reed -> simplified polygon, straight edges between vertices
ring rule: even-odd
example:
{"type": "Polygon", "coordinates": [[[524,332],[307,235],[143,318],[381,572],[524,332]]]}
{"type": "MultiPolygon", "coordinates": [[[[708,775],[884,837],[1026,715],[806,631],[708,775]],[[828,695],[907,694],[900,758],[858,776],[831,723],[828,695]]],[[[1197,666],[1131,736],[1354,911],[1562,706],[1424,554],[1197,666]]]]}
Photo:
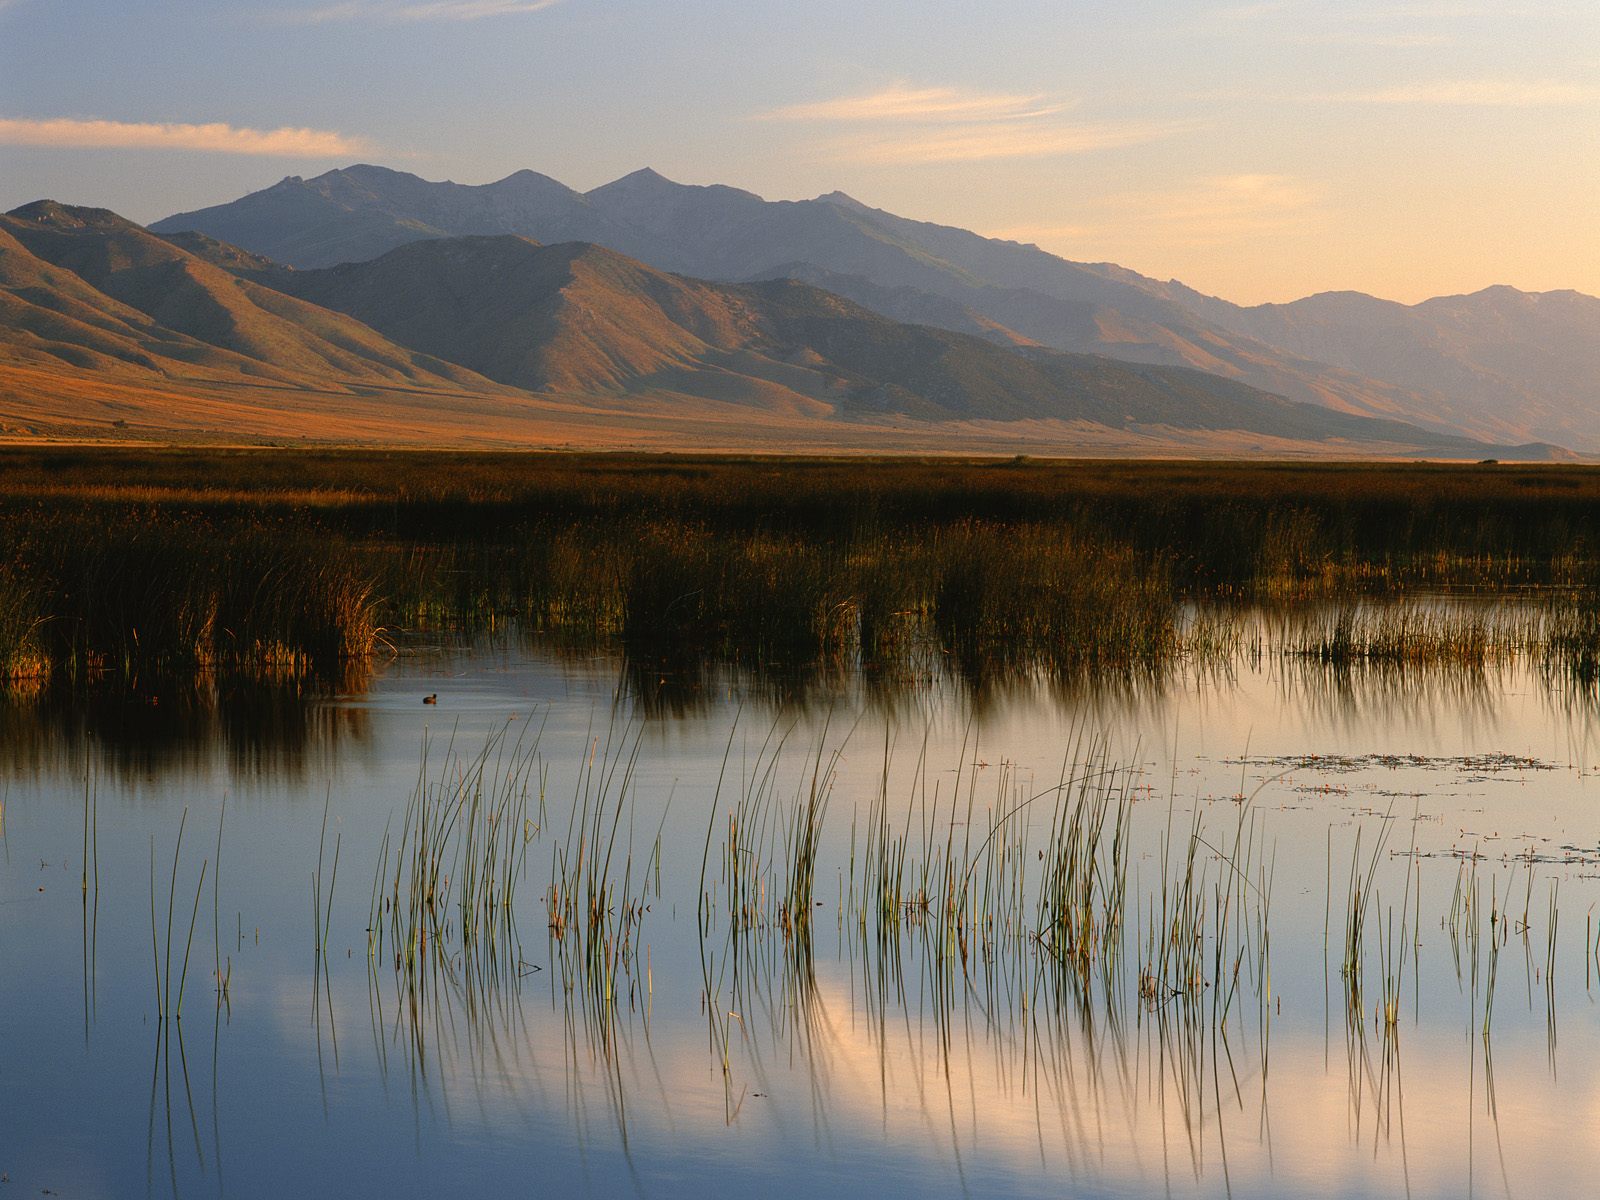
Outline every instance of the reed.
{"type": "Polygon", "coordinates": [[[124,678],[219,671],[269,676],[334,670],[342,662],[371,655],[379,636],[374,593],[355,563],[309,529],[270,525],[251,517],[223,522],[163,510],[67,509],[9,513],[0,544],[0,644],[11,674],[48,667],[77,678],[106,672],[124,678]]]}
{"type": "Polygon", "coordinates": [[[634,986],[643,922],[650,909],[650,863],[659,861],[660,829],[648,853],[642,853],[636,874],[633,821],[633,789],[642,729],[618,723],[616,712],[603,737],[593,738],[578,775],[565,839],[553,847],[550,878],[545,893],[549,930],[567,986],[580,989],[591,1012],[607,1030],[626,985],[634,986]]]}
{"type": "Polygon", "coordinates": [[[456,750],[454,735],[446,744],[436,775],[430,773],[430,741],[424,740],[417,779],[395,838],[386,826],[379,848],[372,887],[367,930],[369,958],[375,962],[390,956],[395,970],[412,985],[420,984],[429,969],[445,969],[456,954],[471,977],[490,985],[514,971],[521,958],[515,920],[515,900],[534,826],[530,819],[530,802],[543,811],[540,745],[544,724],[524,723],[513,738],[509,721],[471,755],[456,750]]]}
{"type": "Polygon", "coordinates": [[[1230,621],[1194,624],[1183,615],[1257,601],[1300,608],[1336,601],[1338,613],[1285,631],[1285,650],[1331,663],[1478,664],[1529,650],[1593,677],[1600,605],[1600,477],[1591,468],[1010,462],[365,453],[8,452],[0,458],[0,669],[9,673],[318,672],[371,655],[388,627],[482,628],[513,620],[562,640],[621,643],[643,661],[707,656],[791,665],[842,658],[910,664],[930,645],[968,673],[1020,665],[1059,670],[1148,670],[1177,657],[1230,650],[1230,621]],[[1441,589],[1529,597],[1554,616],[1527,638],[1491,614],[1441,613],[1425,605],[1371,610],[1362,601],[1437,594],[1441,589]]]}
{"type": "Polygon", "coordinates": [[[36,598],[30,589],[15,578],[12,572],[0,567],[0,681],[34,679],[48,674],[50,661],[45,644],[43,627],[44,621],[36,598]]]}
{"type": "Polygon", "coordinates": [[[151,839],[150,909],[157,1020],[163,1025],[172,1020],[181,1021],[186,982],[200,900],[210,860],[203,860],[197,878],[194,898],[178,965],[178,987],[175,1001],[172,990],[175,920],[177,916],[176,903],[184,833],[188,814],[186,807],[181,817],[174,847],[168,889],[164,933],[158,931],[154,835],[151,839]]]}

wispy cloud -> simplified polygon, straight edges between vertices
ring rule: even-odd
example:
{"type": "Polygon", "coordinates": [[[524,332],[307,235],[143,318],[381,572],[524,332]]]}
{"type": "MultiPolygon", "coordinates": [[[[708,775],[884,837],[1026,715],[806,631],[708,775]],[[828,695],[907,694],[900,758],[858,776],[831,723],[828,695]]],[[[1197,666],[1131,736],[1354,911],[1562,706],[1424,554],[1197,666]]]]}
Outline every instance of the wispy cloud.
{"type": "Polygon", "coordinates": [[[1005,159],[1057,157],[1117,148],[1155,141],[1194,127],[1191,123],[1130,123],[1072,124],[1022,122],[967,125],[911,132],[860,136],[823,143],[826,156],[841,161],[903,165],[932,164],[1005,159]]]}
{"type": "Polygon", "coordinates": [[[1351,23],[1385,23],[1424,20],[1457,20],[1478,17],[1519,17],[1539,15],[1555,15],[1571,10],[1545,3],[1538,6],[1516,6],[1504,2],[1484,3],[1467,0],[1429,0],[1421,3],[1401,4],[1385,0],[1363,8],[1360,4],[1328,5],[1322,0],[1265,0],[1258,2],[1215,8],[1204,14],[1204,19],[1244,23],[1272,21],[1279,17],[1308,18],[1351,23]]]}
{"type": "Polygon", "coordinates": [[[264,131],[218,123],[194,124],[144,123],[67,118],[25,119],[0,117],[0,144],[54,148],[157,149],[200,151],[246,155],[315,158],[336,158],[369,153],[373,147],[363,139],[330,131],[288,127],[264,131]]]}
{"type": "Polygon", "coordinates": [[[1371,47],[1381,49],[1437,48],[1454,44],[1454,37],[1441,33],[1385,33],[1374,31],[1346,30],[1328,30],[1319,32],[1282,33],[1272,40],[1289,45],[1371,47]]]}
{"type": "Polygon", "coordinates": [[[1085,215],[1088,219],[1080,224],[1024,226],[990,231],[992,236],[1044,243],[1080,242],[1113,243],[1132,237],[1141,242],[1157,241],[1177,246],[1208,246],[1265,237],[1283,237],[1311,230],[1324,215],[1321,189],[1296,178],[1280,174],[1246,173],[1197,179],[1182,189],[1108,196],[1085,215]]]}
{"type": "Polygon", "coordinates": [[[391,23],[397,24],[436,21],[473,21],[487,18],[536,13],[553,7],[562,0],[420,0],[343,0],[343,2],[303,8],[280,10],[262,16],[272,24],[315,25],[348,22],[391,23]]]}
{"type": "Polygon", "coordinates": [[[950,88],[916,88],[901,83],[870,93],[782,107],[759,115],[764,119],[823,122],[905,121],[943,123],[966,121],[1031,120],[1058,114],[1069,106],[1065,101],[1037,94],[990,93],[950,88]]]}
{"type": "Polygon", "coordinates": [[[1297,8],[1298,4],[1293,0],[1265,0],[1266,2],[1228,6],[1215,9],[1208,14],[1211,18],[1226,21],[1247,22],[1274,16],[1297,8]]]}
{"type": "Polygon", "coordinates": [[[1072,122],[1061,118],[1074,105],[1064,97],[1038,93],[992,92],[944,87],[918,87],[901,81],[873,92],[787,106],[756,114],[758,120],[785,121],[820,127],[843,126],[868,127],[863,132],[820,137],[815,146],[821,157],[833,161],[902,165],[951,163],[1003,159],[1056,157],[1132,145],[1165,137],[1191,126],[1187,123],[1117,122],[1072,122]]]}
{"type": "Polygon", "coordinates": [[[1375,90],[1314,96],[1309,99],[1352,103],[1478,107],[1568,107],[1600,104],[1600,85],[1559,81],[1476,79],[1404,84],[1375,90]]]}
{"type": "Polygon", "coordinates": [[[1249,236],[1282,235],[1307,228],[1320,214],[1321,190],[1293,176],[1265,173],[1245,173],[1205,178],[1185,190],[1126,196],[1118,206],[1132,220],[1160,226],[1188,243],[1214,243],[1249,236]]]}

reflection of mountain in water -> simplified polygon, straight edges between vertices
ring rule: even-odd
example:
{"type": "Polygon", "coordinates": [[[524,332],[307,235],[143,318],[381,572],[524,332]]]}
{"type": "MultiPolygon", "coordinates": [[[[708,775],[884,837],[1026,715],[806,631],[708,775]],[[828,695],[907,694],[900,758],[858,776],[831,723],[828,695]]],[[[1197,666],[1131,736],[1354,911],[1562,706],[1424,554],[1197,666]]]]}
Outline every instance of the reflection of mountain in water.
{"type": "Polygon", "coordinates": [[[30,694],[0,692],[0,757],[10,775],[81,772],[86,764],[116,776],[194,775],[225,767],[238,777],[300,777],[332,758],[349,743],[363,743],[369,736],[369,714],[360,708],[327,703],[336,693],[364,692],[368,681],[364,670],[334,682],[151,684],[135,690],[109,686],[53,687],[30,694]]]}

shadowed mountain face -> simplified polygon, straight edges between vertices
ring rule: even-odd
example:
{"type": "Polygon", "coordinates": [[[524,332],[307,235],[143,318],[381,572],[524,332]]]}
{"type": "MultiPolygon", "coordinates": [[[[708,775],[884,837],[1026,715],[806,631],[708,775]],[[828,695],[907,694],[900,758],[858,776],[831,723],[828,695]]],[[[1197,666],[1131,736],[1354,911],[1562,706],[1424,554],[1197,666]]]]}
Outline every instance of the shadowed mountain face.
{"type": "Polygon", "coordinates": [[[737,188],[682,186],[645,169],[585,194],[528,171],[482,187],[432,182],[382,168],[358,165],[306,180],[295,177],[226,205],[168,218],[152,227],[161,231],[198,230],[300,268],[363,260],[408,242],[454,235],[515,233],[547,243],[579,239],[601,244],[662,269],[707,279],[748,280],[787,276],[826,287],[890,317],[983,336],[993,341],[1103,354],[1133,362],[1194,367],[1282,395],[1336,409],[1501,440],[1550,435],[1600,447],[1600,400],[1592,385],[1600,328],[1581,298],[1536,305],[1518,320],[1471,297],[1408,308],[1359,296],[1365,315],[1329,314],[1318,296],[1294,305],[1244,309],[1107,264],[1072,263],[1038,249],[874,210],[838,192],[800,202],[770,202],[737,188]]]}
{"type": "Polygon", "coordinates": [[[662,272],[606,248],[580,242],[548,246],[506,235],[423,241],[400,247],[370,262],[270,275],[272,283],[302,298],[349,315],[401,343],[529,391],[598,397],[665,393],[854,419],[889,416],[926,420],[1081,421],[1116,429],[1150,425],[1191,430],[1231,430],[1298,439],[1431,440],[1417,430],[1290,402],[1202,372],[999,344],[978,336],[892,321],[829,292],[788,279],[719,285],[662,272]]]}

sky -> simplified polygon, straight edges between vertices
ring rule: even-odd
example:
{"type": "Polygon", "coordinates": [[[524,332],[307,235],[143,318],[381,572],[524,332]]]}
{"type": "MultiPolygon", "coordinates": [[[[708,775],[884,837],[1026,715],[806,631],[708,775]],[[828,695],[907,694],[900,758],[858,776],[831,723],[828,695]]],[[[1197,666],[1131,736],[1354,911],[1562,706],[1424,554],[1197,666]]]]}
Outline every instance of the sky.
{"type": "Polygon", "coordinates": [[[0,210],[45,197],[113,209],[142,223],[362,160],[460,183],[484,183],[530,167],[585,191],[645,165],[684,183],[729,183],[780,200],[842,190],[873,207],[1038,245],[1076,261],[1108,261],[1247,304],[1349,288],[1407,302],[1495,285],[1600,293],[1600,4],[1592,0],[1481,3],[1294,0],[1215,4],[1174,0],[807,0],[0,0],[0,210]]]}

